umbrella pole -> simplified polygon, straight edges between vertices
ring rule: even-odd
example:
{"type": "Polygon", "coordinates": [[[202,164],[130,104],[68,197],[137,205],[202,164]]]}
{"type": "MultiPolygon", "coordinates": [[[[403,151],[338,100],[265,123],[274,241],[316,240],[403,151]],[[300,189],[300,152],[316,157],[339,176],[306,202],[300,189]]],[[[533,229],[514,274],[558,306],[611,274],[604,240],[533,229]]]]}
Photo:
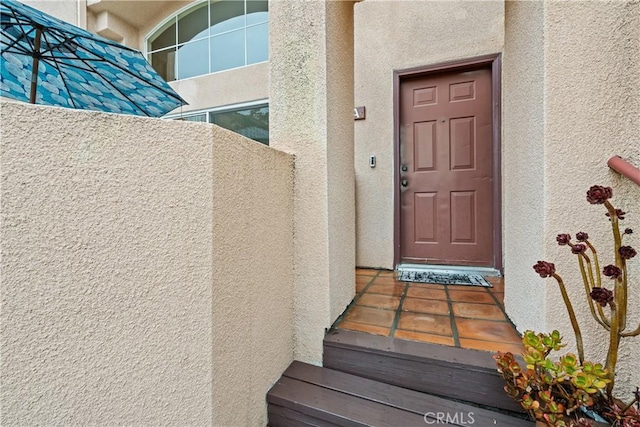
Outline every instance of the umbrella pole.
{"type": "Polygon", "coordinates": [[[40,51],[42,31],[41,27],[37,26],[36,31],[34,51],[32,74],[31,78],[30,99],[30,103],[35,104],[36,97],[38,76],[38,72],[40,57],[40,51]]]}

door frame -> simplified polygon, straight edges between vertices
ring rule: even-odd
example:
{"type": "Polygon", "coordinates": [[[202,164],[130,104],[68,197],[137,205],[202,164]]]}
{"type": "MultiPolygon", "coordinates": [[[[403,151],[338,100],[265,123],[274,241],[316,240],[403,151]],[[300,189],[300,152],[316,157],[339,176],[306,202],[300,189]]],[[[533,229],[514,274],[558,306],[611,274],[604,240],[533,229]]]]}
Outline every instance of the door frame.
{"type": "Polygon", "coordinates": [[[394,267],[401,262],[401,209],[400,174],[400,86],[403,80],[418,77],[426,77],[436,74],[459,72],[486,67],[491,69],[492,90],[492,128],[493,192],[493,244],[494,250],[492,267],[502,272],[502,236],[501,151],[501,54],[499,53],[455,61],[439,63],[427,66],[393,71],[394,156],[394,267]]]}

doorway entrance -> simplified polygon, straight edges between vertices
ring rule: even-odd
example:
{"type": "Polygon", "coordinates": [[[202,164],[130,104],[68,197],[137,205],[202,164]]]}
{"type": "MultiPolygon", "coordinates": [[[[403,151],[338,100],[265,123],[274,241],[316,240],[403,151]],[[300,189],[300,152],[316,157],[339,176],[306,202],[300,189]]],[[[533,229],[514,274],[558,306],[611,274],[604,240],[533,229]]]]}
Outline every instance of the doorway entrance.
{"type": "Polygon", "coordinates": [[[397,73],[396,84],[397,101],[396,110],[396,264],[403,263],[500,268],[500,251],[499,132],[499,109],[499,97],[495,97],[495,56],[493,61],[487,59],[435,68],[397,73]]]}

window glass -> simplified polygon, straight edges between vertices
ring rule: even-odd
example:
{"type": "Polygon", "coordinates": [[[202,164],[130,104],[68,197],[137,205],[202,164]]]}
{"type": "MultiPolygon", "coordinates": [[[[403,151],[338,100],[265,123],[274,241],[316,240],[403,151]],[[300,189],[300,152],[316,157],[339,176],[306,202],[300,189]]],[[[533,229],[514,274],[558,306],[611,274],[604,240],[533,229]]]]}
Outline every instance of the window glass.
{"type": "Polygon", "coordinates": [[[246,8],[247,8],[246,14],[247,26],[268,21],[268,1],[264,0],[247,0],[246,8]]]}
{"type": "Polygon", "coordinates": [[[185,121],[206,123],[207,121],[207,117],[206,113],[202,113],[204,114],[199,114],[190,116],[177,118],[176,120],[185,121]]]}
{"type": "Polygon", "coordinates": [[[247,27],[246,31],[247,41],[247,64],[251,64],[266,61],[268,60],[268,23],[264,23],[250,27],[247,27]]]}
{"type": "Polygon", "coordinates": [[[269,110],[268,106],[259,106],[250,108],[232,111],[216,112],[210,113],[210,121],[215,124],[267,145],[269,145],[269,110]]]}
{"type": "Polygon", "coordinates": [[[178,79],[183,79],[208,73],[208,58],[206,57],[208,45],[208,39],[188,43],[179,47],[177,52],[178,64],[178,79]],[[203,52],[205,56],[203,59],[203,52]]]}
{"type": "Polygon", "coordinates": [[[152,66],[165,81],[171,81],[176,79],[175,70],[175,48],[171,48],[162,51],[156,52],[151,54],[150,62],[152,66]]]}
{"type": "Polygon", "coordinates": [[[161,29],[156,37],[150,38],[150,46],[151,50],[157,50],[176,45],[176,30],[175,19],[173,19],[164,30],[161,29]]]}
{"type": "Polygon", "coordinates": [[[235,0],[224,0],[220,1],[212,1],[210,6],[211,22],[210,34],[213,35],[232,30],[241,28],[245,25],[244,14],[244,2],[235,0]]]}
{"type": "Polygon", "coordinates": [[[205,2],[178,16],[178,43],[183,43],[208,36],[208,3],[205,2]]]}
{"type": "Polygon", "coordinates": [[[244,66],[268,60],[268,0],[208,0],[198,2],[193,6],[170,19],[155,33],[147,37],[148,61],[167,82],[244,66]]]}
{"type": "Polygon", "coordinates": [[[239,67],[245,65],[245,54],[244,50],[245,44],[245,33],[244,29],[234,31],[211,37],[210,41],[211,63],[211,72],[219,71],[232,68],[239,67]]]}

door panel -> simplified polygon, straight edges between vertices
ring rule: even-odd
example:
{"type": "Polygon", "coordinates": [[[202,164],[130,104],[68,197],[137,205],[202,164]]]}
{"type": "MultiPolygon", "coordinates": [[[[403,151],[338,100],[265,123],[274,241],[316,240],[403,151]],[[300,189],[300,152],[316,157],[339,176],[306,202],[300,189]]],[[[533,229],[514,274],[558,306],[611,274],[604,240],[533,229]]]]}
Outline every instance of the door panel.
{"type": "Polygon", "coordinates": [[[402,80],[400,88],[400,149],[401,213],[401,261],[436,264],[492,266],[494,258],[493,237],[493,166],[491,72],[488,68],[470,71],[440,74],[402,80]]]}

